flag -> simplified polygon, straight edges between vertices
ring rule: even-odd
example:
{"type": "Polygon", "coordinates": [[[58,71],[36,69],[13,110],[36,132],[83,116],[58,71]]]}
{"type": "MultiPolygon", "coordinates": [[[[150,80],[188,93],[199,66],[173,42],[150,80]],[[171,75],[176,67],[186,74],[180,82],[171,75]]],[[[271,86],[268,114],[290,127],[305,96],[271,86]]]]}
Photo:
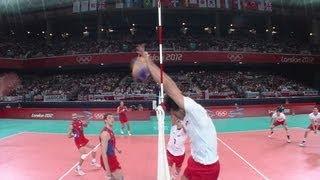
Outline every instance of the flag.
{"type": "Polygon", "coordinates": [[[236,9],[240,10],[241,8],[241,4],[240,0],[232,0],[231,7],[231,9],[236,9]]]}
{"type": "Polygon", "coordinates": [[[146,8],[150,8],[154,5],[153,4],[152,0],[143,0],[143,7],[146,8]]]}
{"type": "Polygon", "coordinates": [[[219,8],[228,9],[229,7],[229,1],[227,0],[217,0],[217,8],[219,8]]]}
{"type": "Polygon", "coordinates": [[[133,7],[133,0],[124,0],[124,6],[125,8],[129,8],[133,7]]]}
{"type": "Polygon", "coordinates": [[[89,10],[89,1],[85,0],[86,1],[81,1],[81,12],[85,12],[89,10]]]}
{"type": "Polygon", "coordinates": [[[104,0],[100,0],[100,2],[98,4],[98,8],[99,10],[103,10],[107,8],[107,2],[104,0]]]}
{"type": "Polygon", "coordinates": [[[216,3],[215,0],[207,0],[207,7],[212,8],[216,7],[216,3]]]}
{"type": "Polygon", "coordinates": [[[115,8],[116,6],[116,0],[106,0],[107,6],[107,8],[115,8]]]}
{"type": "Polygon", "coordinates": [[[171,0],[171,7],[180,7],[180,1],[178,0],[171,0]]]}
{"type": "Polygon", "coordinates": [[[270,0],[266,0],[265,3],[265,11],[270,11],[271,13],[272,9],[272,2],[270,0]]]}
{"type": "Polygon", "coordinates": [[[224,0],[226,10],[227,9],[231,8],[230,7],[230,2],[229,1],[231,0],[224,0]]]}
{"type": "Polygon", "coordinates": [[[265,1],[263,0],[258,0],[258,10],[263,11],[265,10],[265,1]]]}
{"type": "Polygon", "coordinates": [[[133,0],[133,7],[135,7],[142,8],[144,4],[143,0],[133,0]]]}
{"type": "Polygon", "coordinates": [[[198,5],[199,3],[199,7],[203,8],[207,7],[207,3],[206,0],[199,0],[198,5]]]}
{"type": "Polygon", "coordinates": [[[256,0],[245,0],[243,4],[244,9],[251,10],[258,10],[258,2],[257,4],[256,0]]]}
{"type": "Polygon", "coordinates": [[[121,0],[116,0],[116,8],[123,8],[124,6],[123,1],[121,0]]]}
{"type": "Polygon", "coordinates": [[[76,13],[80,12],[80,2],[78,1],[74,1],[73,4],[73,13],[76,13]]]}
{"type": "Polygon", "coordinates": [[[198,3],[197,0],[189,0],[188,8],[189,7],[198,7],[198,3]]]}
{"type": "Polygon", "coordinates": [[[180,0],[181,2],[181,6],[186,7],[190,6],[189,5],[189,1],[187,0],[180,0]]]}
{"type": "Polygon", "coordinates": [[[90,0],[90,8],[89,6],[90,11],[94,11],[97,10],[97,0],[90,0]]]}

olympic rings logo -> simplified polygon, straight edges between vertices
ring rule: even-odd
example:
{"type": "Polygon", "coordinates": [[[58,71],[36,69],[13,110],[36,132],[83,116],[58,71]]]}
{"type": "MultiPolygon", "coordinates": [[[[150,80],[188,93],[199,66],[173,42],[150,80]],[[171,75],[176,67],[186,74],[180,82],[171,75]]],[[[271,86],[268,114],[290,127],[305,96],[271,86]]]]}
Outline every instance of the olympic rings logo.
{"type": "Polygon", "coordinates": [[[238,53],[234,54],[229,54],[227,55],[228,59],[232,62],[237,62],[242,60],[243,59],[243,55],[241,54],[236,54],[238,53]]]}
{"type": "Polygon", "coordinates": [[[104,113],[95,113],[94,116],[95,119],[103,119],[104,117],[104,113]]]}
{"type": "Polygon", "coordinates": [[[219,117],[224,117],[228,116],[228,112],[226,111],[217,111],[216,110],[215,115],[219,117]]]}
{"type": "Polygon", "coordinates": [[[76,61],[80,64],[89,64],[91,62],[92,58],[92,56],[78,56],[76,59],[76,61]]]}

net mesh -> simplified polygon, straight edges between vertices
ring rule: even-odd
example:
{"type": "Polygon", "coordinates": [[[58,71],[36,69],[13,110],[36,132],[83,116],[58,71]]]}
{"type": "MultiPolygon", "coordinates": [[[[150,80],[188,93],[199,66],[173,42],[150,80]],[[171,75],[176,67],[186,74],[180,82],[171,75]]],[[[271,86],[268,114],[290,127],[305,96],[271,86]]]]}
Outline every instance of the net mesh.
{"type": "Polygon", "coordinates": [[[166,155],[165,136],[165,127],[164,125],[165,113],[162,107],[162,106],[159,105],[156,109],[158,124],[158,155],[157,168],[158,166],[157,173],[157,180],[170,180],[170,173],[167,159],[166,155]]]}

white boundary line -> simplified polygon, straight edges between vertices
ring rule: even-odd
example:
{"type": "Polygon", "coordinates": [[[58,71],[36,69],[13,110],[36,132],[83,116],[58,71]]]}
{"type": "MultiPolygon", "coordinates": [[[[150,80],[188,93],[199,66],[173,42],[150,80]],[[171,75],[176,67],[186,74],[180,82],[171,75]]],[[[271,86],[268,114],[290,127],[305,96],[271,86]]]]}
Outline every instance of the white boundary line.
{"type": "MultiPolygon", "coordinates": [[[[223,132],[219,132],[216,134],[220,135],[227,134],[246,133],[257,132],[261,132],[270,130],[269,128],[267,129],[250,130],[240,131],[223,132]]],[[[22,133],[29,134],[39,134],[56,135],[66,135],[66,133],[52,132],[42,132],[28,131],[27,131],[15,134],[12,135],[24,134],[22,133]]],[[[155,134],[147,134],[131,135],[132,136],[126,135],[117,134],[115,135],[119,138],[136,137],[145,136],[152,137],[156,137],[159,135],[155,134]]],[[[306,128],[298,127],[289,127],[289,129],[297,129],[301,130],[306,128]]],[[[86,136],[97,136],[100,134],[86,134],[86,136]]],[[[4,137],[5,138],[9,136],[4,137]]],[[[170,134],[165,134],[168,135],[170,134]]]]}
{"type": "MultiPolygon", "coordinates": [[[[123,138],[130,137],[138,137],[143,136],[141,137],[145,136],[156,137],[159,135],[155,134],[146,134],[134,135],[130,135],[132,136],[126,135],[116,134],[117,138],[120,138],[125,137],[123,138]]],[[[27,131],[23,133],[30,134],[38,134],[53,135],[64,135],[68,136],[67,135],[66,133],[61,133],[57,132],[59,133],[43,132],[39,132],[27,131]]],[[[99,134],[84,134],[87,136],[99,136],[99,134]]]]}
{"type": "MultiPolygon", "coordinates": [[[[222,134],[220,135],[226,134],[230,134],[241,133],[245,133],[258,132],[269,131],[270,129],[269,127],[268,129],[264,129],[252,130],[238,131],[224,132],[220,132],[216,133],[219,135],[222,134]]],[[[290,127],[287,129],[291,130],[289,129],[296,129],[300,130],[305,128],[299,127],[290,127]]],[[[283,127],[280,127],[276,128],[278,127],[274,128],[276,131],[276,129],[280,129],[283,127]]]]}
{"type": "Polygon", "coordinates": [[[25,133],[27,132],[21,132],[13,134],[0,138],[0,141],[6,140],[6,139],[17,136],[18,135],[20,135],[25,133]]]}
{"type": "MultiPolygon", "coordinates": [[[[66,172],[60,177],[59,178],[58,180],[61,180],[71,172],[79,163],[78,161],[75,165],[74,163],[74,166],[73,166],[66,172]]],[[[89,155],[100,146],[100,143],[96,145],[92,150],[88,152],[85,156],[86,157],[89,155]]]]}
{"type": "Polygon", "coordinates": [[[268,180],[269,180],[269,178],[263,174],[250,163],[245,159],[238,153],[234,150],[228,145],[223,141],[221,139],[217,138],[218,142],[219,141],[226,147],[231,151],[246,164],[251,168],[263,178],[263,179],[268,180]]]}

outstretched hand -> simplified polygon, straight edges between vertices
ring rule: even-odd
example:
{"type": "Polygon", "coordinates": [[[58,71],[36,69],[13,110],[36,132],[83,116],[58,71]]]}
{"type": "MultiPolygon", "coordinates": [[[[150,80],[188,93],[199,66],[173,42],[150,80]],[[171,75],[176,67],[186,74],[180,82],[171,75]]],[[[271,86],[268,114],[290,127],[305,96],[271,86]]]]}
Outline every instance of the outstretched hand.
{"type": "Polygon", "coordinates": [[[139,57],[141,58],[142,56],[143,60],[141,61],[146,61],[149,55],[148,52],[145,51],[145,44],[141,44],[136,47],[136,52],[137,52],[139,57]]]}

